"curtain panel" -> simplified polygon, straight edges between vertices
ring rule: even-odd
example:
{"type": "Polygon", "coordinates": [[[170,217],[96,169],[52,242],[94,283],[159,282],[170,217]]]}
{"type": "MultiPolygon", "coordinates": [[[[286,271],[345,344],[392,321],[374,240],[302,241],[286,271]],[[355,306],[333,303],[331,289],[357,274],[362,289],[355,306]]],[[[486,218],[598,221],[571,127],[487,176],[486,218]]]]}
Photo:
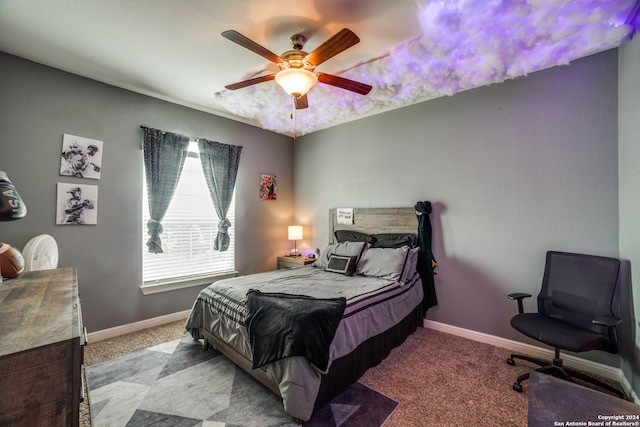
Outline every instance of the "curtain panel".
{"type": "Polygon", "coordinates": [[[201,162],[206,181],[216,212],[220,221],[218,226],[218,230],[214,244],[214,249],[222,252],[227,250],[230,244],[229,229],[232,223],[228,220],[227,215],[233,194],[238,170],[242,146],[230,145],[204,139],[199,139],[198,143],[201,162]]]}
{"type": "Polygon", "coordinates": [[[146,244],[150,253],[163,253],[160,235],[163,230],[162,221],[175,191],[188,153],[189,137],[146,127],[142,127],[144,133],[143,146],[145,170],[150,217],[147,226],[149,238],[146,244]]]}

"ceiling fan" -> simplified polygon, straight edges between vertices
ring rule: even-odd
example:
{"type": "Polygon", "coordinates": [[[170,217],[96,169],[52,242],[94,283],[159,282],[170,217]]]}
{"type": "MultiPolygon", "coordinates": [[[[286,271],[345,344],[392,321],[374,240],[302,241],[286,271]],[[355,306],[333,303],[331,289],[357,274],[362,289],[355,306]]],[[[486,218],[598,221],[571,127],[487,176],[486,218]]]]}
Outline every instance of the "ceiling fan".
{"type": "Polygon", "coordinates": [[[276,73],[253,78],[225,86],[228,90],[234,90],[260,83],[275,80],[290,95],[294,98],[296,109],[308,108],[307,92],[319,82],[351,91],[363,95],[368,94],[372,88],[370,85],[334,75],[321,72],[314,72],[315,68],[327,60],[359,42],[358,36],[346,27],[309,53],[302,50],[307,40],[303,35],[295,34],[290,38],[292,49],[285,52],[279,56],[243,35],[234,30],[223,31],[222,36],[262,56],[277,65],[280,70],[276,73]]]}

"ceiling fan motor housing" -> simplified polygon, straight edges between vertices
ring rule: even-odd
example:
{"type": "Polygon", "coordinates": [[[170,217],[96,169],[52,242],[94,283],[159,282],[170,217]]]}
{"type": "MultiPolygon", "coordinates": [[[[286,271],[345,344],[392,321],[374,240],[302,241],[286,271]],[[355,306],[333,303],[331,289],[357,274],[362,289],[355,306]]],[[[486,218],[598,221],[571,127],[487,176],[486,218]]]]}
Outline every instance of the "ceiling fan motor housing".
{"type": "Polygon", "coordinates": [[[296,35],[291,36],[290,40],[292,48],[296,50],[301,50],[304,46],[307,41],[306,37],[303,37],[305,36],[298,34],[294,34],[296,35]]]}
{"type": "Polygon", "coordinates": [[[305,63],[304,59],[308,53],[300,50],[291,50],[284,52],[280,57],[286,61],[279,64],[280,69],[291,68],[306,68],[311,70],[316,67],[314,67],[310,64],[305,63]]]}

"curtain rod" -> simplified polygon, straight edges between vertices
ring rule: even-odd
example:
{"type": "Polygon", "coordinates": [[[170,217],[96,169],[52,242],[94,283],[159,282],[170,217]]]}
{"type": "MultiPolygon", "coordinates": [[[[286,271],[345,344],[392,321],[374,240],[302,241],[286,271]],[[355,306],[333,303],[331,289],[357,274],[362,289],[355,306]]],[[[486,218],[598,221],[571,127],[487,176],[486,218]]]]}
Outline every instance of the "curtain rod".
{"type": "MultiPolygon", "coordinates": [[[[198,142],[199,140],[210,141],[206,138],[188,136],[188,135],[177,134],[179,135],[186,136],[189,140],[191,142],[198,142]]],[[[169,131],[166,131],[149,127],[143,125],[139,125],[141,129],[149,129],[158,130],[161,132],[166,133],[169,131]]],[[[142,141],[141,145],[141,149],[145,148],[144,147],[144,143],[142,141]]],[[[213,141],[211,140],[211,142],[216,142],[220,144],[224,144],[218,141],[213,141]]],[[[175,132],[171,132],[169,133],[174,133],[175,135],[175,132]]],[[[235,145],[233,144],[227,144],[230,145],[235,145]]]]}
{"type": "MultiPolygon", "coordinates": [[[[185,136],[189,139],[189,142],[197,142],[201,139],[207,140],[205,138],[201,138],[189,136],[187,135],[182,135],[185,136]]],[[[144,130],[144,129],[148,129],[157,130],[163,133],[164,134],[165,134],[169,131],[166,131],[141,125],[140,124],[140,128],[144,130]]],[[[140,144],[141,149],[144,149],[144,142],[141,142],[141,146],[140,144]]]]}
{"type": "Polygon", "coordinates": [[[182,136],[186,137],[191,141],[197,141],[199,138],[181,134],[180,133],[172,132],[154,128],[141,125],[140,128],[144,130],[145,129],[147,129],[159,131],[163,133],[164,134],[169,133],[173,133],[173,134],[182,136]]]}

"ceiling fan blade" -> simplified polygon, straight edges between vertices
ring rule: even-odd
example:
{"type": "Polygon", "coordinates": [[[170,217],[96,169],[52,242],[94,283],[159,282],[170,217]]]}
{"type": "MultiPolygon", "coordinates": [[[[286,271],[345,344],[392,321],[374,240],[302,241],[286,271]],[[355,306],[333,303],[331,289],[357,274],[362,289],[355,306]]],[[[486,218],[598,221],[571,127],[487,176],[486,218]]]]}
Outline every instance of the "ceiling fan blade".
{"type": "Polygon", "coordinates": [[[347,28],[344,28],[307,55],[305,59],[312,65],[317,66],[341,52],[358,43],[360,40],[357,35],[347,28]]]}
{"type": "Polygon", "coordinates": [[[295,105],[296,109],[303,109],[308,108],[308,103],[307,94],[305,94],[297,98],[295,98],[295,105]]]}
{"type": "Polygon", "coordinates": [[[246,87],[260,83],[273,80],[275,79],[275,74],[271,74],[262,76],[246,80],[225,86],[225,88],[230,90],[234,90],[246,87]]]}
{"type": "Polygon", "coordinates": [[[323,73],[317,73],[318,81],[327,84],[344,89],[361,94],[362,95],[367,95],[371,90],[373,86],[356,81],[348,79],[334,75],[323,73]]]}
{"type": "Polygon", "coordinates": [[[285,62],[281,57],[262,46],[238,32],[234,30],[228,30],[221,33],[223,37],[228,39],[262,56],[268,60],[272,62],[277,63],[285,62]]]}

